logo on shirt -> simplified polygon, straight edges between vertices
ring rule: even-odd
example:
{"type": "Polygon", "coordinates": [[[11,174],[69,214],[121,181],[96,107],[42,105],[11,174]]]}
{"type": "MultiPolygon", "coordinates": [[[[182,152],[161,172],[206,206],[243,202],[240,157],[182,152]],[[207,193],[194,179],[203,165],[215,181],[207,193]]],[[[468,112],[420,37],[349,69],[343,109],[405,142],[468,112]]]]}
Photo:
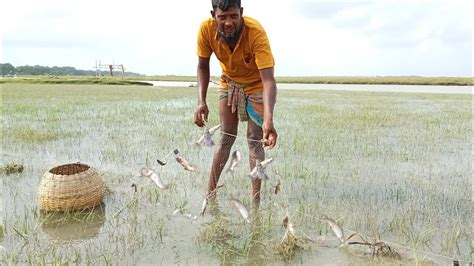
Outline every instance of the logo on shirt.
{"type": "Polygon", "coordinates": [[[252,60],[252,55],[247,55],[246,57],[245,55],[244,61],[246,64],[250,64],[252,60]]]}

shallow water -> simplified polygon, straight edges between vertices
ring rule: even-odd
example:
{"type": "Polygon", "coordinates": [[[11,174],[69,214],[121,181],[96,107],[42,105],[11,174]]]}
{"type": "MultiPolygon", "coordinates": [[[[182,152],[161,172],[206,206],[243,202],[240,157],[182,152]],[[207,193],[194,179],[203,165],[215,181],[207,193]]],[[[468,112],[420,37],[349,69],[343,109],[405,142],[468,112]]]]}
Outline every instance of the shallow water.
{"type": "MultiPolygon", "coordinates": [[[[32,94],[39,90],[51,89],[57,97],[55,101],[41,95],[30,97],[27,93],[13,94],[12,90],[22,90],[16,86],[4,88],[2,126],[17,135],[2,135],[2,162],[14,161],[25,165],[25,172],[13,175],[0,175],[0,220],[6,231],[0,239],[0,262],[16,264],[67,262],[99,264],[111,263],[126,264],[260,264],[347,265],[374,264],[402,265],[422,263],[451,264],[449,258],[462,256],[466,260],[470,253],[472,204],[471,125],[471,102],[469,96],[455,95],[376,94],[366,93],[305,91],[301,92],[281,91],[277,124],[280,135],[278,146],[266,154],[276,160],[267,168],[270,179],[262,185],[262,204],[257,214],[251,209],[252,223],[247,224],[227,198],[231,195],[251,207],[249,170],[246,162],[239,166],[234,174],[224,173],[219,182],[225,186],[218,192],[217,207],[208,209],[203,218],[189,219],[183,214],[198,215],[204,195],[211,162],[215,147],[198,147],[193,144],[202,133],[191,121],[196,96],[186,88],[164,89],[133,87],[113,87],[91,86],[97,91],[94,97],[68,95],[73,90],[83,91],[77,86],[31,86],[32,94]],[[103,178],[109,190],[105,196],[103,210],[91,216],[59,216],[46,220],[38,206],[37,187],[42,176],[50,167],[78,161],[94,166],[103,178]],[[397,259],[370,255],[370,250],[352,247],[339,249],[338,240],[320,217],[328,215],[348,228],[370,236],[380,235],[380,240],[401,244],[407,248],[394,247],[401,255],[397,259]],[[291,215],[296,234],[303,245],[288,262],[274,251],[284,235],[282,222],[287,212],[291,215]],[[185,172],[171,155],[164,168],[154,162],[175,150],[197,168],[197,172],[185,172]],[[138,176],[142,166],[153,167],[170,189],[160,190],[146,178],[138,176]],[[28,141],[29,137],[53,132],[60,137],[52,140],[28,141]],[[275,195],[273,187],[280,181],[282,191],[275,195]],[[138,185],[137,193],[130,187],[134,181],[138,185]],[[184,213],[172,215],[179,208],[184,213]],[[20,130],[25,125],[32,131],[20,130]]],[[[249,161],[244,127],[241,123],[234,147],[243,153],[243,162],[249,161]]],[[[210,116],[210,127],[218,119],[210,116]]]]}

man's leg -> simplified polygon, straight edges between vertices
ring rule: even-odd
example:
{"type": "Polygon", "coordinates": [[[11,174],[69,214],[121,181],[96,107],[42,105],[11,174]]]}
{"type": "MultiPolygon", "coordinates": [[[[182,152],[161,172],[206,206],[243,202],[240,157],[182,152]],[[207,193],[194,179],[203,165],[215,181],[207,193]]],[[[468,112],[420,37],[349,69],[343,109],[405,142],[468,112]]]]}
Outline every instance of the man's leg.
{"type": "MultiPolygon", "coordinates": [[[[250,171],[255,167],[257,158],[258,160],[263,161],[265,157],[264,150],[261,142],[260,141],[263,137],[263,133],[262,128],[257,125],[250,118],[247,126],[247,134],[249,150],[249,159],[250,171]]],[[[260,194],[261,180],[257,178],[252,180],[252,194],[254,206],[258,208],[260,201],[260,194]]]]}
{"type": "Polygon", "coordinates": [[[231,109],[227,104],[227,96],[219,100],[220,121],[222,133],[221,134],[221,139],[218,148],[214,154],[212,166],[210,175],[208,183],[208,195],[213,193],[216,188],[220,175],[228,159],[232,146],[235,141],[235,136],[230,136],[224,133],[232,134],[233,135],[237,135],[238,125],[238,121],[237,112],[233,113],[232,114],[231,109]]]}

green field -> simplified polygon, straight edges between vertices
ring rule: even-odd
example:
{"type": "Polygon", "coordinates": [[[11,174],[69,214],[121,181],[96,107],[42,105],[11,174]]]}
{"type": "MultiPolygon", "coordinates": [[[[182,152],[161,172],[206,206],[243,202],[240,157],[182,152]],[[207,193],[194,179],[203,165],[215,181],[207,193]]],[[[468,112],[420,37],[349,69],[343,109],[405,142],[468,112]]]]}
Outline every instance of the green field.
{"type": "MultiPolygon", "coordinates": [[[[472,182],[472,95],[279,90],[275,116],[275,125],[280,136],[276,149],[267,151],[267,156],[276,159],[266,168],[270,179],[262,187],[262,202],[259,210],[251,210],[252,223],[246,223],[229,201],[228,195],[238,199],[246,206],[251,207],[249,169],[245,163],[239,166],[234,174],[224,173],[219,183],[224,185],[218,194],[216,203],[200,218],[194,220],[173,212],[179,209],[183,214],[199,215],[206,187],[214,147],[197,147],[193,144],[203,131],[192,124],[197,92],[195,88],[166,88],[133,85],[1,84],[2,106],[2,166],[12,162],[25,165],[21,174],[0,175],[0,264],[164,264],[199,265],[234,264],[299,264],[310,265],[333,264],[397,264],[452,264],[453,259],[465,264],[473,261],[472,182]],[[46,214],[39,211],[37,188],[42,175],[54,166],[75,162],[87,163],[97,169],[109,188],[102,209],[75,214],[46,214]],[[346,227],[346,235],[355,230],[371,242],[382,241],[395,251],[392,256],[372,255],[371,249],[352,246],[338,247],[338,240],[322,218],[325,214],[346,227]],[[288,213],[300,247],[282,252],[281,241],[285,231],[281,224],[288,213]],[[154,160],[169,154],[174,148],[199,170],[187,173],[170,156],[165,167],[159,167],[154,160]],[[141,168],[147,165],[154,168],[169,188],[161,190],[144,177],[138,177],[141,168]],[[281,183],[281,193],[274,194],[276,184],[281,183]],[[133,182],[137,182],[137,193],[130,187],[133,182]]],[[[248,161],[245,125],[241,123],[234,147],[242,152],[244,162],[248,161]]],[[[210,89],[209,101],[211,112],[208,126],[218,125],[216,93],[210,89]]]]}
{"type": "MultiPolygon", "coordinates": [[[[356,77],[348,77],[340,76],[342,77],[318,76],[295,77],[275,76],[277,83],[293,83],[316,84],[382,84],[405,85],[474,85],[474,78],[470,77],[429,77],[407,76],[408,77],[400,76],[392,76],[356,77]]],[[[130,77],[131,79],[142,80],[178,81],[187,81],[191,82],[196,81],[196,77],[192,76],[152,76],[142,77],[130,77]]],[[[212,77],[213,80],[218,81],[220,77],[212,77]]]]}
{"type": "MultiPolygon", "coordinates": [[[[470,77],[420,77],[416,76],[400,77],[386,77],[382,76],[372,77],[331,77],[319,76],[297,77],[281,77],[277,76],[276,81],[280,83],[326,84],[381,84],[404,85],[447,85],[470,86],[474,85],[474,78],[470,77]]],[[[106,77],[102,78],[78,76],[33,76],[13,78],[0,78],[0,84],[5,83],[63,84],[92,84],[125,85],[148,85],[145,83],[140,83],[140,81],[177,81],[196,82],[196,76],[179,76],[169,75],[167,76],[126,76],[123,81],[120,77],[106,77]]],[[[220,77],[211,77],[211,80],[218,81],[220,77]]]]}

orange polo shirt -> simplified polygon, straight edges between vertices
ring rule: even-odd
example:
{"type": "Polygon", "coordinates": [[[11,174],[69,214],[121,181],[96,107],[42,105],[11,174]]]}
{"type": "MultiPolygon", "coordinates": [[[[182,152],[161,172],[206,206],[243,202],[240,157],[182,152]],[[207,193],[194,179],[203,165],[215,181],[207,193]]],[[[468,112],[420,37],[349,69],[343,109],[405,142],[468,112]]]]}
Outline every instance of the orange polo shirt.
{"type": "MultiPolygon", "coordinates": [[[[218,36],[217,25],[213,18],[206,19],[201,25],[198,35],[197,50],[197,56],[204,58],[210,58],[214,52],[221,65],[223,74],[227,76],[232,80],[238,83],[248,85],[245,89],[245,93],[248,94],[263,91],[263,86],[260,75],[259,70],[272,67],[274,66],[274,60],[266,33],[258,21],[252,18],[243,16],[243,21],[244,25],[239,40],[232,52],[227,43],[218,36]]],[[[221,85],[226,87],[227,85],[225,81],[221,79],[221,85]]]]}

